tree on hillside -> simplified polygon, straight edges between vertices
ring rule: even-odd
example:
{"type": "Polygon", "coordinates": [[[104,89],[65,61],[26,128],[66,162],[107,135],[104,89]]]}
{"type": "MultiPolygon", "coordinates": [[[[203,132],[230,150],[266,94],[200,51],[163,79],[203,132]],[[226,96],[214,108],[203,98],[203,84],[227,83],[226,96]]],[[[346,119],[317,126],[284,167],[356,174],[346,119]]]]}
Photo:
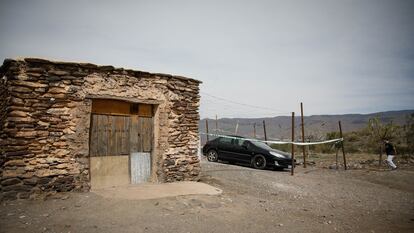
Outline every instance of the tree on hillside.
{"type": "Polygon", "coordinates": [[[404,127],[405,134],[405,138],[408,149],[407,152],[408,152],[412,153],[414,150],[414,113],[407,117],[407,123],[404,127]]]}
{"type": "Polygon", "coordinates": [[[379,164],[381,167],[382,159],[382,152],[383,148],[382,147],[384,138],[385,139],[395,139],[399,128],[396,124],[395,126],[392,121],[388,124],[384,124],[380,121],[379,117],[376,117],[374,118],[369,119],[367,129],[370,134],[370,144],[378,148],[379,148],[379,164]]]}

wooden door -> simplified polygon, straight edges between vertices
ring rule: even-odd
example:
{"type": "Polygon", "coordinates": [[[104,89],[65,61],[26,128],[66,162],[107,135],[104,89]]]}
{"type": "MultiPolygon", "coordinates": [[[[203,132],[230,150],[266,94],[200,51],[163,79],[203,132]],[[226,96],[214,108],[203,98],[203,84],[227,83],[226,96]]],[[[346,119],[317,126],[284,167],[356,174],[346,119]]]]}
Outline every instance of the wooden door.
{"type": "Polygon", "coordinates": [[[93,188],[107,187],[131,183],[135,184],[149,181],[151,170],[151,155],[153,139],[153,117],[143,117],[136,115],[125,116],[100,114],[92,114],[91,122],[90,145],[90,154],[91,160],[90,162],[91,184],[93,188]]]}
{"type": "Polygon", "coordinates": [[[90,169],[91,185],[93,189],[122,185],[126,185],[130,183],[129,166],[130,142],[130,136],[131,116],[117,116],[101,114],[92,114],[91,120],[90,141],[90,169]]]}
{"type": "Polygon", "coordinates": [[[130,140],[131,118],[130,116],[116,116],[100,114],[93,114],[92,116],[90,142],[90,156],[93,157],[110,156],[114,156],[129,155],[130,149],[130,140]]]}

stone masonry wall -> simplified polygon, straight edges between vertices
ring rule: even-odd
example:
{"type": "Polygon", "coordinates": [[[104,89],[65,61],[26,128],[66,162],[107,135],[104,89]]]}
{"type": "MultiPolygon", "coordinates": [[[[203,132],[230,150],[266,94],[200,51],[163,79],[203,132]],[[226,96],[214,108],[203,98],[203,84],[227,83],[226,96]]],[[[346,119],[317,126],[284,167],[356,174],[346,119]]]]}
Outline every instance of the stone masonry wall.
{"type": "Polygon", "coordinates": [[[178,76],[150,73],[85,63],[54,62],[35,58],[27,58],[22,60],[5,60],[0,70],[3,80],[0,84],[0,95],[1,99],[0,110],[1,129],[0,136],[0,183],[1,199],[28,198],[48,192],[61,192],[74,190],[85,191],[89,190],[89,133],[92,98],[122,98],[134,102],[157,103],[154,119],[154,146],[152,154],[152,170],[151,181],[156,182],[167,182],[199,179],[200,165],[197,155],[199,109],[199,81],[178,76]]]}

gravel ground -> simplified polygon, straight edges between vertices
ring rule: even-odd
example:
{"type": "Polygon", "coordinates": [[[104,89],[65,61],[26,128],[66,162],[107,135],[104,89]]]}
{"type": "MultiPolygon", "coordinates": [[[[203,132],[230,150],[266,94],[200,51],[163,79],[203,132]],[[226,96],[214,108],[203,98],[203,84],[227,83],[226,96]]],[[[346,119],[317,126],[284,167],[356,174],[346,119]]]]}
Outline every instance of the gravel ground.
{"type": "Polygon", "coordinates": [[[288,171],[255,170],[248,167],[203,161],[201,181],[222,189],[224,193],[215,196],[195,195],[148,200],[133,200],[105,198],[94,193],[67,193],[56,195],[46,200],[24,200],[2,203],[0,210],[0,232],[224,232],[228,233],[233,232],[341,232],[414,232],[414,169],[408,166],[395,171],[368,169],[342,171],[313,167],[305,169],[297,168],[294,177],[288,171]]]}

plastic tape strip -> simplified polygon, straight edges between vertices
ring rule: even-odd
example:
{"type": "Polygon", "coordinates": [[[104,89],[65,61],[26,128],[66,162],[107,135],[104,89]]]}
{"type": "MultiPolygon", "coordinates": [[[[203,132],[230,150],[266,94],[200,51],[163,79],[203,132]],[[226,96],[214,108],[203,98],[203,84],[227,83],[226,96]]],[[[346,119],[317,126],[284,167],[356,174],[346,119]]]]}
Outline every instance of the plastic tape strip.
{"type": "Polygon", "coordinates": [[[343,141],[343,138],[334,139],[330,140],[315,142],[301,142],[283,141],[269,141],[261,140],[246,138],[235,137],[231,136],[217,134],[203,133],[199,133],[203,135],[208,135],[210,136],[228,138],[237,139],[241,139],[249,141],[264,142],[264,143],[277,144],[292,144],[300,146],[313,145],[330,143],[334,143],[338,142],[343,141]]]}

